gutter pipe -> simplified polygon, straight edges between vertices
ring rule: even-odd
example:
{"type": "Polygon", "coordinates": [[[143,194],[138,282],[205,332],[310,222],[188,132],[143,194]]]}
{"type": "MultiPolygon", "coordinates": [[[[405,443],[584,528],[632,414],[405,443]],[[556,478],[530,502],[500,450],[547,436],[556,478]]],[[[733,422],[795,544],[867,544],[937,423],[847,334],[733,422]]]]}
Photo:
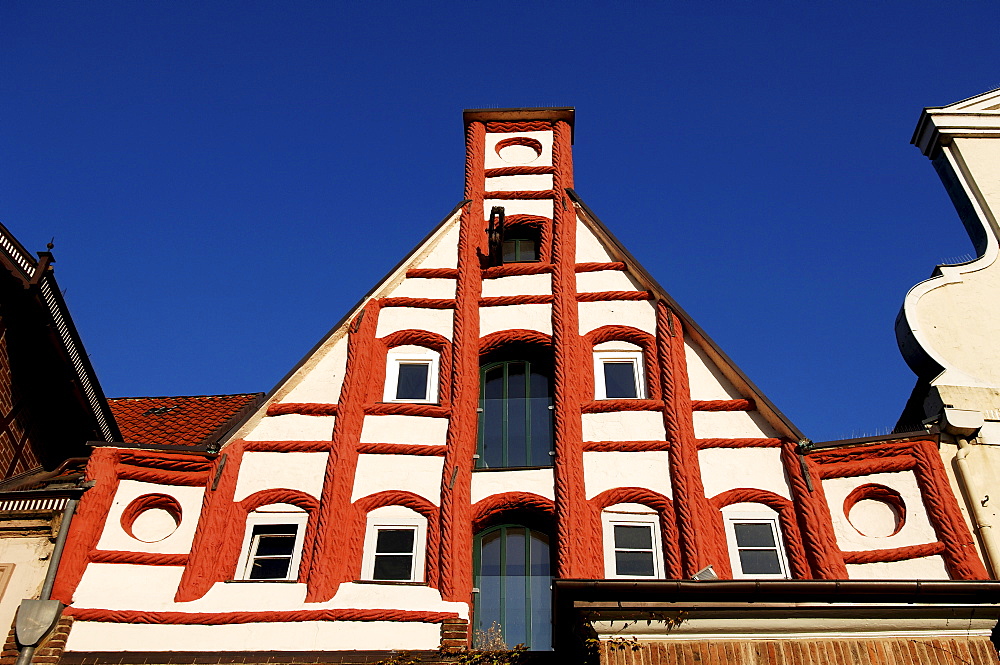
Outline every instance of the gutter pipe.
{"type": "Polygon", "coordinates": [[[976,491],[973,475],[969,467],[968,457],[974,448],[966,437],[955,437],[959,450],[954,459],[955,469],[968,505],[971,510],[974,526],[974,530],[978,536],[984,551],[990,571],[994,579],[1000,579],[1000,546],[997,542],[991,519],[985,509],[985,500],[980,501],[980,492],[976,491]]]}

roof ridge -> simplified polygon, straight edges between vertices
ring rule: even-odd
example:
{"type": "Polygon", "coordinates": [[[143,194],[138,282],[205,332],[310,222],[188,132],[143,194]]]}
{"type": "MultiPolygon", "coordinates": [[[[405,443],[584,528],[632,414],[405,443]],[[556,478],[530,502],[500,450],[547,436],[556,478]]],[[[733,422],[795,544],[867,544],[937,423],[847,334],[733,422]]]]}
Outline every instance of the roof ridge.
{"type": "Polygon", "coordinates": [[[172,395],[150,396],[133,396],[108,398],[109,401],[138,400],[161,399],[190,399],[209,398],[232,397],[257,396],[263,395],[264,391],[257,391],[259,392],[239,393],[213,394],[197,395],[172,395]]]}

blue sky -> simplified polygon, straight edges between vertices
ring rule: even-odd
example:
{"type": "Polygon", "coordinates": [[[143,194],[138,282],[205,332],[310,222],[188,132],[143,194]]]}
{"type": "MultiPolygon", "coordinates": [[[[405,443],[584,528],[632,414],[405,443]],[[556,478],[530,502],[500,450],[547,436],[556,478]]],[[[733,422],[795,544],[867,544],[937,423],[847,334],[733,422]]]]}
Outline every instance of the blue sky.
{"type": "Polygon", "coordinates": [[[908,142],[922,106],[944,105],[1000,85],[1000,4],[993,2],[550,2],[546,3],[122,2],[55,3],[13,0],[0,4],[0,218],[30,250],[39,250],[54,235],[57,276],[108,396],[228,393],[267,390],[462,197],[463,157],[461,109],[475,107],[576,106],[576,190],[618,237],[768,396],[813,440],[876,434],[893,425],[915,381],[895,346],[892,324],[908,288],[929,276],[933,266],[973,250],[929,162],[908,142]]]}

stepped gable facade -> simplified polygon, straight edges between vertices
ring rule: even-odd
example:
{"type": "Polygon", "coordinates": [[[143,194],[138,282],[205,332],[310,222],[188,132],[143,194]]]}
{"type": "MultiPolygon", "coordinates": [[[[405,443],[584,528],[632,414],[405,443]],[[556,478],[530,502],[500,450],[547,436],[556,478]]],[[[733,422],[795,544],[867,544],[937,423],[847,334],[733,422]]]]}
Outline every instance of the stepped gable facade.
{"type": "MultiPolygon", "coordinates": [[[[467,111],[465,199],[213,450],[95,449],[87,472],[96,485],[84,496],[54,590],[72,620],[64,662],[120,662],[124,651],[151,663],[212,654],[242,662],[295,658],[350,659],[349,653],[522,642],[534,649],[573,648],[571,631],[584,623],[607,644],[636,615],[650,628],[643,640],[706,640],[734,634],[748,589],[800,589],[768,603],[790,617],[810,593],[829,605],[858,602],[883,578],[938,581],[942,594],[929,594],[920,631],[956,631],[939,616],[966,605],[971,588],[988,577],[949,487],[933,435],[812,446],[614,239],[572,188],[572,108],[467,111]],[[669,604],[707,591],[729,613],[686,621],[689,611],[669,604]],[[836,580],[852,580],[854,597],[832,592],[836,580]],[[656,617],[640,607],[659,602],[656,617]]],[[[853,631],[878,638],[881,615],[874,609],[861,623],[810,614],[768,634],[791,642],[807,634],[853,631]]],[[[997,617],[977,605],[979,614],[960,628],[983,643],[997,617]]]]}

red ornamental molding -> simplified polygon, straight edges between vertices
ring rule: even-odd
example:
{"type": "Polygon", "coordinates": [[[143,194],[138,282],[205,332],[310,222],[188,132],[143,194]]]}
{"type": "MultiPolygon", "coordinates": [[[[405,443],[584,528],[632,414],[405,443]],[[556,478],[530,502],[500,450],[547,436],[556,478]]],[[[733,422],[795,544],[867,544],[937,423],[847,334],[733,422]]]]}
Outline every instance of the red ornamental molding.
{"type": "Polygon", "coordinates": [[[551,122],[545,121],[496,121],[485,123],[485,131],[491,133],[527,132],[530,131],[549,131],[553,130],[553,126],[551,122]]]}
{"type": "Polygon", "coordinates": [[[386,609],[344,609],[211,613],[155,612],[68,607],[63,610],[64,615],[72,616],[78,621],[142,624],[177,625],[217,625],[284,622],[323,621],[376,621],[442,623],[448,620],[458,618],[458,614],[449,612],[428,612],[386,609]]]}
{"type": "Polygon", "coordinates": [[[575,272],[579,273],[586,272],[591,272],[608,270],[625,271],[627,268],[625,263],[621,262],[587,262],[575,264],[575,272]]]}
{"type": "Polygon", "coordinates": [[[554,199],[557,195],[555,191],[551,190],[528,190],[524,191],[490,191],[484,192],[484,198],[494,200],[525,200],[554,199]]]}
{"type": "Polygon", "coordinates": [[[156,509],[165,511],[173,518],[175,525],[180,523],[182,519],[182,509],[180,504],[174,497],[163,494],[148,494],[135,498],[123,511],[120,521],[122,529],[131,537],[137,539],[132,530],[134,522],[140,515],[149,510],[156,509]]]}
{"type": "Polygon", "coordinates": [[[446,418],[450,416],[450,408],[434,404],[394,403],[376,403],[368,405],[364,409],[365,415],[401,415],[418,416],[438,418],[446,418]]]}
{"type": "Polygon", "coordinates": [[[319,416],[336,416],[338,405],[334,403],[273,403],[268,406],[266,416],[290,415],[288,414],[319,416]]]}
{"type": "Polygon", "coordinates": [[[101,550],[95,550],[90,553],[90,562],[99,563],[163,566],[186,566],[188,559],[188,554],[175,554],[140,552],[101,550]]]}
{"type": "Polygon", "coordinates": [[[591,414],[626,411],[662,411],[664,405],[663,401],[643,399],[607,399],[587,402],[581,405],[581,412],[585,414],[591,414]]]}
{"type": "Polygon", "coordinates": [[[553,301],[553,296],[549,295],[516,295],[512,296],[483,297],[479,299],[479,306],[484,307],[535,304],[551,304],[553,301]]]}
{"type": "Polygon", "coordinates": [[[846,564],[862,564],[871,563],[894,562],[943,554],[946,549],[946,544],[939,542],[888,549],[860,551],[847,551],[842,553],[846,564]]]}
{"type": "Polygon", "coordinates": [[[208,480],[208,474],[200,472],[185,473],[133,467],[122,465],[118,470],[119,477],[124,480],[132,480],[164,485],[187,486],[193,486],[197,487],[204,486],[208,480]]]}
{"type": "Polygon", "coordinates": [[[691,404],[693,411],[711,411],[715,412],[722,411],[752,411],[756,409],[754,401],[746,399],[737,399],[735,400],[692,400],[691,404]]]}
{"type": "Polygon", "coordinates": [[[481,273],[482,279],[492,279],[512,276],[542,274],[551,273],[553,269],[552,265],[548,263],[524,263],[522,264],[511,264],[491,267],[483,269],[481,273]]]}
{"type": "Polygon", "coordinates": [[[204,472],[211,468],[212,462],[200,456],[177,455],[155,451],[144,451],[140,454],[119,450],[117,457],[118,463],[134,466],[168,471],[189,472],[204,472]]]}
{"type": "Polygon", "coordinates": [[[386,298],[377,299],[378,305],[382,307],[403,307],[414,308],[437,309],[453,309],[455,306],[455,301],[451,299],[412,298],[406,297],[388,297],[386,298]]]}
{"type": "Polygon", "coordinates": [[[553,501],[536,494],[525,492],[507,492],[490,496],[481,500],[472,506],[472,529],[477,532],[492,525],[511,513],[524,512],[533,513],[548,519],[555,515],[555,506],[553,501]]]}
{"type": "Polygon", "coordinates": [[[607,291],[603,292],[594,292],[576,293],[576,302],[618,301],[644,301],[653,299],[653,294],[648,291],[607,291]]]}
{"type": "MultiPolygon", "coordinates": [[[[636,503],[647,506],[659,514],[661,531],[661,545],[664,556],[665,574],[666,579],[675,579],[681,576],[681,558],[677,546],[678,540],[676,519],[672,501],[665,496],[649,489],[636,487],[625,487],[606,490],[588,501],[593,512],[592,519],[592,527],[595,531],[595,540],[600,544],[602,537],[601,511],[616,504],[627,503],[636,503]]],[[[598,579],[605,577],[604,567],[600,565],[600,561],[595,555],[591,577],[598,579]]],[[[599,547],[594,552],[603,552],[603,547],[599,547]]]]}
{"type": "Polygon", "coordinates": [[[331,447],[331,441],[246,441],[240,440],[243,450],[247,452],[328,452],[331,447]]]}
{"type": "Polygon", "coordinates": [[[502,176],[521,175],[542,175],[554,173],[555,168],[551,166],[512,166],[510,167],[505,167],[485,169],[484,174],[486,178],[502,176]]]}
{"type": "Polygon", "coordinates": [[[669,451],[670,443],[666,441],[651,441],[591,441],[583,443],[583,451],[588,452],[635,452],[658,451],[669,451]]]}
{"type": "Polygon", "coordinates": [[[874,500],[887,504],[893,508],[897,517],[898,523],[896,528],[891,535],[898,533],[905,523],[906,509],[905,503],[899,492],[886,486],[872,483],[867,483],[857,487],[848,494],[844,501],[843,508],[843,514],[849,518],[851,510],[861,500],[874,500]]]}
{"type": "MultiPolygon", "coordinates": [[[[544,346],[553,346],[552,337],[544,333],[532,330],[522,329],[509,329],[488,334],[479,340],[479,355],[485,355],[510,344],[532,344],[544,346]]],[[[478,371],[476,371],[475,376],[476,398],[478,402],[479,389],[478,371]]],[[[478,369],[478,357],[476,367],[478,369]]]]}
{"type": "Polygon", "coordinates": [[[449,268],[412,268],[407,270],[406,275],[407,278],[434,278],[455,279],[458,275],[457,269],[449,268]]]}
{"type": "Polygon", "coordinates": [[[697,439],[696,444],[698,449],[724,448],[761,448],[782,447],[782,440],[774,438],[739,438],[735,439],[715,438],[708,439],[697,439]]]}
{"type": "Polygon", "coordinates": [[[404,329],[392,333],[381,338],[380,341],[389,349],[405,345],[412,345],[421,346],[441,352],[444,352],[450,348],[450,342],[447,338],[440,334],[424,330],[416,329],[404,329]]]}
{"type": "Polygon", "coordinates": [[[399,454],[423,456],[444,456],[446,451],[446,445],[401,444],[395,443],[360,443],[357,448],[358,454],[399,454]]]}
{"type": "Polygon", "coordinates": [[[862,476],[877,473],[908,471],[916,467],[916,459],[909,455],[896,455],[891,457],[879,457],[868,459],[860,459],[856,461],[840,462],[825,464],[821,462],[817,467],[817,471],[821,479],[862,476]]]}

